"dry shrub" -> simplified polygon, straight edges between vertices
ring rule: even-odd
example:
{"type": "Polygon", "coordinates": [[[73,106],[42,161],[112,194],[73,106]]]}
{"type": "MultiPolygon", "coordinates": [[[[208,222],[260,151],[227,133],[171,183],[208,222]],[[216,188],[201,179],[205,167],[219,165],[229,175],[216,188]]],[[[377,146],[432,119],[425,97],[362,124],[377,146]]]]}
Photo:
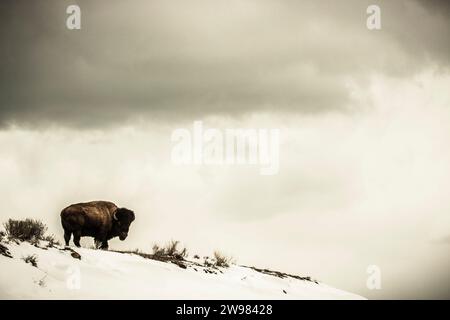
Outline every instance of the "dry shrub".
{"type": "Polygon", "coordinates": [[[29,219],[21,220],[17,220],[9,219],[4,225],[7,236],[11,239],[16,239],[21,241],[25,241],[36,242],[43,239],[45,233],[47,229],[47,226],[39,220],[29,219]]]}

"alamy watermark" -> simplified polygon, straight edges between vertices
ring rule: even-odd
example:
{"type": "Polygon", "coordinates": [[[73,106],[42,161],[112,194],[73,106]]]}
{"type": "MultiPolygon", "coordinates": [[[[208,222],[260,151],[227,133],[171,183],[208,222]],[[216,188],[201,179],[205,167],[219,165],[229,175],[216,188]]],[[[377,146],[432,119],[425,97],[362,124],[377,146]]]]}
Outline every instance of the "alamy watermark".
{"type": "Polygon", "coordinates": [[[366,21],[366,25],[369,30],[380,30],[381,28],[381,10],[379,6],[377,5],[369,5],[366,10],[366,13],[370,16],[368,16],[366,21]]]}
{"type": "Polygon", "coordinates": [[[70,290],[77,290],[81,289],[81,271],[79,267],[77,266],[71,266],[66,269],[66,273],[67,277],[66,278],[66,287],[70,290]]]}
{"type": "Polygon", "coordinates": [[[369,265],[366,270],[369,275],[366,282],[366,285],[369,290],[380,290],[381,288],[381,270],[379,266],[375,265],[369,265]]]}
{"type": "Polygon", "coordinates": [[[202,121],[195,121],[191,130],[184,128],[178,128],[173,131],[171,136],[172,146],[171,158],[173,163],[179,165],[260,165],[260,175],[276,175],[279,171],[279,149],[280,129],[226,129],[222,130],[215,128],[204,128],[202,121]]]}
{"type": "Polygon", "coordinates": [[[67,29],[72,30],[80,30],[81,28],[81,10],[79,6],[77,5],[69,5],[66,9],[66,13],[69,15],[66,20],[66,25],[67,29]]]}
{"type": "MultiPolygon", "coordinates": [[[[367,7],[366,12],[368,16],[366,20],[366,27],[370,30],[381,30],[381,11],[380,6],[373,4],[367,7]]],[[[70,30],[81,30],[81,8],[77,5],[69,5],[66,9],[66,14],[70,15],[66,18],[66,27],[70,30]]]]}

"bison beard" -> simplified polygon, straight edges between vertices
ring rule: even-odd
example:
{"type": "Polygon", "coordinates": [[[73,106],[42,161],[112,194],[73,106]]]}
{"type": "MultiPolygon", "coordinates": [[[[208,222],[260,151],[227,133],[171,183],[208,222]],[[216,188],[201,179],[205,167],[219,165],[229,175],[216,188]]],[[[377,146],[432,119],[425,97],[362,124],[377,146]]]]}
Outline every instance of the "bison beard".
{"type": "Polygon", "coordinates": [[[108,249],[108,240],[118,236],[121,241],[125,240],[128,234],[130,225],[135,219],[134,211],[124,208],[118,208],[114,203],[105,201],[92,201],[92,202],[73,204],[63,209],[61,213],[61,221],[64,231],[64,237],[66,245],[68,246],[72,233],[74,237],[73,241],[76,246],[80,248],[80,238],[84,236],[94,237],[97,247],[104,249],[108,249]]]}

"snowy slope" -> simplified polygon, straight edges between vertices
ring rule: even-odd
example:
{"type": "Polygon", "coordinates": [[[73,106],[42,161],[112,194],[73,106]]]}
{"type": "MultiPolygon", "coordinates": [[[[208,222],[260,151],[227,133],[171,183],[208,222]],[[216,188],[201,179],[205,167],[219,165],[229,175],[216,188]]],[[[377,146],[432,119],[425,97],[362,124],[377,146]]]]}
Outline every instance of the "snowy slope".
{"type": "Polygon", "coordinates": [[[301,280],[291,277],[279,277],[267,274],[245,267],[232,265],[228,268],[210,269],[193,264],[184,269],[173,263],[147,259],[138,255],[81,248],[73,248],[82,258],[77,260],[75,253],[62,247],[45,248],[45,242],[41,242],[39,248],[26,242],[18,243],[9,242],[6,246],[13,258],[0,255],[0,299],[361,299],[362,297],[312,281],[301,280]],[[21,259],[34,254],[37,258],[37,268],[21,259]]]}

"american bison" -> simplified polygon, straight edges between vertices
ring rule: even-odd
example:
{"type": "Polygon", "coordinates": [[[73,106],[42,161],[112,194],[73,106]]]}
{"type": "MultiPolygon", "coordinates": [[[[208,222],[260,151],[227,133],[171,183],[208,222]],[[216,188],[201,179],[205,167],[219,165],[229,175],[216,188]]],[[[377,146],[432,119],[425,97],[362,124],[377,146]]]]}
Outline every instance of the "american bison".
{"type": "Polygon", "coordinates": [[[108,249],[108,240],[118,236],[121,241],[125,240],[128,234],[130,225],[135,219],[135,215],[133,211],[125,208],[118,208],[114,203],[105,201],[92,201],[92,202],[73,204],[63,209],[61,213],[61,221],[64,231],[64,237],[66,245],[68,246],[72,233],[74,237],[73,241],[76,246],[80,248],[80,238],[83,236],[93,237],[97,246],[102,249],[108,249]]]}

